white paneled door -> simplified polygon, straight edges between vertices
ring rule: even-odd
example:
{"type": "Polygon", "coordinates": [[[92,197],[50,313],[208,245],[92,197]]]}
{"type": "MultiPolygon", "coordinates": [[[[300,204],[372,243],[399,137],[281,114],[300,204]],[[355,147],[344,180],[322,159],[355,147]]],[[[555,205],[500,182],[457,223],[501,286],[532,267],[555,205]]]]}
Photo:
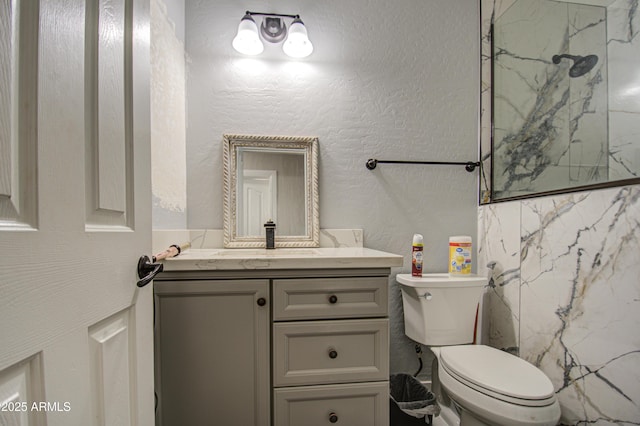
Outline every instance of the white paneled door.
{"type": "Polygon", "coordinates": [[[151,221],[149,115],[149,0],[0,0],[0,426],[45,425],[49,426],[126,425],[150,426],[154,424],[152,301],[152,286],[137,288],[137,258],[151,250],[151,221]]]}

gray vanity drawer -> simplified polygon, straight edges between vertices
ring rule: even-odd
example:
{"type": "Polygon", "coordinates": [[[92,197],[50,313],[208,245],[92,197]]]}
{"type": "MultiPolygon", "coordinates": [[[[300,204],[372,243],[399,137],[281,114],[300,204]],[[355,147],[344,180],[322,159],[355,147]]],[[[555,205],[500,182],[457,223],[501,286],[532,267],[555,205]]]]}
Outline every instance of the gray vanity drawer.
{"type": "Polygon", "coordinates": [[[274,324],[273,340],[274,386],[306,385],[388,380],[388,364],[389,342],[388,319],[368,319],[360,320],[323,321],[280,323],[274,324]]]}
{"type": "Polygon", "coordinates": [[[338,385],[309,386],[292,388],[283,388],[274,390],[274,426],[328,426],[333,424],[353,426],[389,426],[388,382],[378,382],[338,385]]]}
{"type": "Polygon", "coordinates": [[[329,278],[307,279],[288,279],[274,280],[273,316],[275,321],[284,320],[319,319],[373,317],[383,317],[388,315],[388,277],[329,278]]]}

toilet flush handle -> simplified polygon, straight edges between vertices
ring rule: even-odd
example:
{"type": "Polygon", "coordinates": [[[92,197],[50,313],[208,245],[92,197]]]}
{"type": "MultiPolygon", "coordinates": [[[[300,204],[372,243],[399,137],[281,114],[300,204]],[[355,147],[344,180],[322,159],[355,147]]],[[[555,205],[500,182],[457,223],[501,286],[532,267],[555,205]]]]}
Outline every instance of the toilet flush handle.
{"type": "Polygon", "coordinates": [[[432,295],[430,292],[424,292],[426,293],[420,296],[420,297],[424,298],[426,300],[431,300],[433,296],[432,295]]]}

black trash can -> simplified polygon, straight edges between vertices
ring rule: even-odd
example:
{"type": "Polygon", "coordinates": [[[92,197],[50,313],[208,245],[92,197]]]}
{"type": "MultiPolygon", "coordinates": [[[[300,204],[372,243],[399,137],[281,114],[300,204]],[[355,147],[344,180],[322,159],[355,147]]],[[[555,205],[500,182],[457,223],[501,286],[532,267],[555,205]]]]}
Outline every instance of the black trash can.
{"type": "Polygon", "coordinates": [[[408,374],[395,374],[390,376],[390,426],[423,426],[431,423],[432,416],[439,414],[440,410],[435,397],[421,382],[414,377],[408,374]]]}

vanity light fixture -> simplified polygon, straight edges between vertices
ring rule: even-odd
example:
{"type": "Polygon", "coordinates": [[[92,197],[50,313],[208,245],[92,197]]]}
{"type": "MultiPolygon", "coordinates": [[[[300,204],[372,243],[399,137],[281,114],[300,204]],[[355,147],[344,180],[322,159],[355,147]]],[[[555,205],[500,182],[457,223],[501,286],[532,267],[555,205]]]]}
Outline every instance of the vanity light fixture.
{"type": "Polygon", "coordinates": [[[284,53],[291,57],[298,58],[303,58],[310,55],[313,50],[313,46],[308,37],[307,31],[299,15],[293,15],[266,13],[246,11],[238,27],[238,32],[232,43],[235,50],[241,53],[249,55],[257,55],[263,52],[264,48],[261,38],[272,43],[278,43],[284,40],[283,47],[284,53]],[[265,17],[261,25],[259,31],[253,16],[261,16],[265,17]],[[284,22],[283,18],[292,18],[293,20],[288,29],[284,22]]]}

